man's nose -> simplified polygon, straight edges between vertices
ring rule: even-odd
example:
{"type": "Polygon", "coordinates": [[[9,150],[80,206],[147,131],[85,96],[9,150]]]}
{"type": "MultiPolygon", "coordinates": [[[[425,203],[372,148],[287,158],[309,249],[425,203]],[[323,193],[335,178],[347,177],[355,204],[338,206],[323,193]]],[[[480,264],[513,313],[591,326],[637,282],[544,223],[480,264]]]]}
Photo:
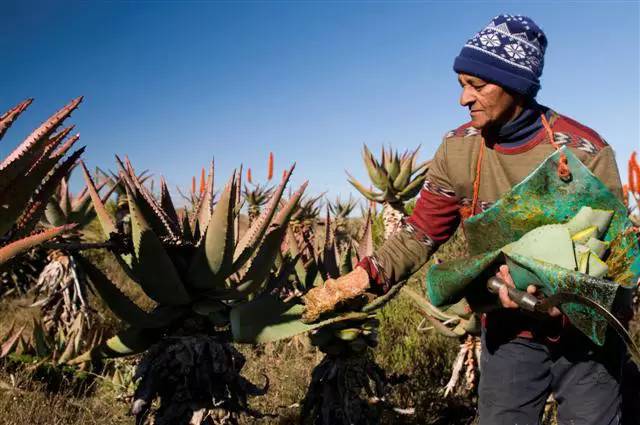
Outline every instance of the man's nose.
{"type": "Polygon", "coordinates": [[[460,105],[464,107],[468,106],[473,103],[475,102],[475,96],[473,93],[473,89],[469,87],[463,87],[460,99],[460,105]]]}

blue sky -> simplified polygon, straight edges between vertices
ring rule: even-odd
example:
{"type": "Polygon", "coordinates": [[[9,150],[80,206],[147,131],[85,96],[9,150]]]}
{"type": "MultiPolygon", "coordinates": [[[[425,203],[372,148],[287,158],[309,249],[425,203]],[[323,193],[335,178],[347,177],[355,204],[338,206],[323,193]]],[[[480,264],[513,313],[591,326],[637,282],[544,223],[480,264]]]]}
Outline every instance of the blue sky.
{"type": "Polygon", "coordinates": [[[4,2],[0,25],[0,97],[3,110],[30,96],[37,100],[0,144],[0,154],[5,154],[49,114],[75,96],[84,95],[86,100],[72,118],[88,148],[84,159],[91,166],[114,168],[113,154],[128,154],[136,167],[164,175],[172,186],[186,187],[197,170],[215,156],[218,184],[240,163],[253,168],[255,177],[265,176],[268,151],[275,152],[277,172],[296,160],[295,184],[310,178],[310,192],[346,195],[353,191],[346,180],[344,169],[367,181],[359,153],[364,142],[377,151],[384,142],[402,150],[422,144],[421,159],[431,157],[445,132],[469,120],[466,111],[458,105],[459,89],[451,63],[466,40],[501,12],[530,15],[546,32],[549,42],[539,101],[599,131],[616,150],[622,174],[626,177],[626,160],[633,149],[640,149],[640,7],[638,2],[399,2],[81,2],[4,2]]]}

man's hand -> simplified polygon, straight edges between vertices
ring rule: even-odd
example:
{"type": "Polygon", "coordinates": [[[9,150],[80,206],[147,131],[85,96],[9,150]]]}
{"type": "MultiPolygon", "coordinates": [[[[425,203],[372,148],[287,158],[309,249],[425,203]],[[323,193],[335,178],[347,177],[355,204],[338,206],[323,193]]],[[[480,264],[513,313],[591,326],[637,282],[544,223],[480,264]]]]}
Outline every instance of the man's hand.
{"type": "MultiPolygon", "coordinates": [[[[499,298],[503,307],[508,308],[514,309],[519,307],[516,303],[509,298],[508,291],[507,286],[500,288],[499,294],[499,298]]],[[[508,286],[515,287],[514,282],[510,274],[509,269],[507,265],[501,265],[499,270],[496,274],[496,276],[504,281],[508,286]]],[[[552,317],[557,317],[562,315],[562,313],[557,307],[553,307],[549,309],[548,314],[552,317]]],[[[527,288],[527,292],[530,294],[535,295],[537,291],[537,287],[533,285],[529,285],[527,288]]]]}
{"type": "Polygon", "coordinates": [[[352,299],[364,293],[369,287],[369,277],[366,271],[362,267],[358,267],[349,273],[336,279],[330,279],[326,281],[324,285],[311,289],[303,298],[306,308],[302,318],[306,322],[313,322],[322,314],[334,310],[338,303],[352,299]]]}

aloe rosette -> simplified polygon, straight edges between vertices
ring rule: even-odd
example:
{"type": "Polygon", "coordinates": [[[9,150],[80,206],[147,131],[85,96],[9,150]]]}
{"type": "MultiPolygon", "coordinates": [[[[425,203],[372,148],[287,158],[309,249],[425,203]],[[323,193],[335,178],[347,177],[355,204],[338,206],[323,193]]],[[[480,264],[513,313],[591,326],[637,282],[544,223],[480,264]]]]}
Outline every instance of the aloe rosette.
{"type": "Polygon", "coordinates": [[[124,331],[76,359],[72,363],[145,353],[136,370],[136,378],[141,380],[134,395],[133,411],[141,421],[149,413],[152,400],[159,396],[162,402],[155,414],[155,423],[189,423],[221,409],[227,414],[249,411],[246,396],[259,391],[239,375],[245,358],[230,344],[229,317],[231,309],[258,296],[267,289],[274,263],[292,213],[305,188],[306,183],[285,202],[281,203],[283,191],[290,177],[293,167],[285,174],[262,212],[245,234],[239,237],[236,224],[239,207],[239,175],[235,171],[213,207],[213,171],[209,174],[205,191],[191,221],[184,214],[181,221],[165,186],[158,201],[138,179],[130,162],[120,163],[120,177],[126,190],[131,227],[130,237],[120,234],[98,195],[90,175],[84,170],[89,192],[105,236],[114,244],[113,250],[118,262],[156,305],[151,311],[145,311],[130,299],[100,270],[85,259],[80,259],[94,288],[114,313],[128,325],[124,331]]]}
{"type": "MultiPolygon", "coordinates": [[[[37,232],[36,226],[45,209],[48,201],[55,191],[59,183],[68,173],[85,149],[81,148],[67,155],[79,138],[79,134],[67,138],[73,129],[73,125],[57,131],[63,123],[80,104],[82,97],[78,97],[52,115],[35,130],[6,157],[0,163],[0,267],[6,267],[8,262],[37,245],[62,234],[71,229],[73,225],[63,225],[37,232]]],[[[22,102],[0,116],[0,140],[17,118],[32,104],[32,98],[22,102]]]]}
{"type": "Polygon", "coordinates": [[[389,148],[388,150],[382,149],[380,160],[376,159],[365,144],[362,154],[365,166],[372,184],[378,190],[369,189],[348,173],[350,183],[368,200],[379,203],[383,205],[383,217],[385,232],[385,239],[397,231],[401,225],[406,214],[404,204],[416,196],[424,184],[430,161],[418,163],[417,158],[419,148],[413,151],[407,151],[401,154],[389,148]]]}

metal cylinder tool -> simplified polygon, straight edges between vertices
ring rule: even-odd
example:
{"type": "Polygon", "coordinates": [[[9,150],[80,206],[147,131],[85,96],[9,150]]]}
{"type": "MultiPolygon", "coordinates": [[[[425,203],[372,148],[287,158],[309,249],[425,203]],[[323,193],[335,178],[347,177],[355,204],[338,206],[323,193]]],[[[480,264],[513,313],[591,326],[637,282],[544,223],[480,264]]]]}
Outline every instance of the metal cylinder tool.
{"type": "Polygon", "coordinates": [[[540,300],[534,296],[524,291],[519,290],[514,287],[510,286],[503,280],[495,276],[488,279],[487,286],[488,290],[497,295],[502,287],[507,287],[509,298],[517,304],[522,309],[532,312],[536,311],[540,300]]]}

